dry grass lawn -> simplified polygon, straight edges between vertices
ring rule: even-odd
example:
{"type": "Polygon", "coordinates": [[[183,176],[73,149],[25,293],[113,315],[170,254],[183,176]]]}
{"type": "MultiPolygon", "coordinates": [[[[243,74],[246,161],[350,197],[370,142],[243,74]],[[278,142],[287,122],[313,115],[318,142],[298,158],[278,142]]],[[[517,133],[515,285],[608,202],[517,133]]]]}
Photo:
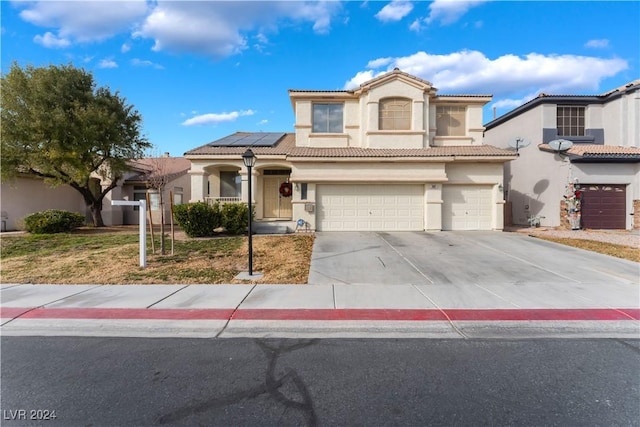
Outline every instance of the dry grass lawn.
{"type": "MultiPolygon", "coordinates": [[[[239,273],[248,269],[248,237],[223,237],[192,239],[177,233],[174,255],[159,255],[159,236],[155,236],[156,255],[148,251],[147,268],[139,268],[137,229],[113,227],[108,229],[82,229],[72,233],[47,236],[19,235],[2,237],[1,246],[0,283],[110,284],[221,284],[264,283],[307,284],[314,235],[253,236],[253,271],[264,273],[263,279],[251,282],[233,279],[239,273]]],[[[167,238],[167,250],[171,243],[167,238]]]]}
{"type": "Polygon", "coordinates": [[[590,240],[552,237],[537,234],[533,237],[578,248],[608,255],[636,262],[640,262],[640,252],[637,248],[590,240]]]}

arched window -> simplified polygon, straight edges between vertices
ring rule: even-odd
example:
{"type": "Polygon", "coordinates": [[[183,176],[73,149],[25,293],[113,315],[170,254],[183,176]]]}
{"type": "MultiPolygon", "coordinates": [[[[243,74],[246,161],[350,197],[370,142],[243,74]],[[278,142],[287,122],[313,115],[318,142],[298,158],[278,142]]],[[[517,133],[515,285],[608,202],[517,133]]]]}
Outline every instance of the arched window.
{"type": "Polygon", "coordinates": [[[379,130],[411,130],[411,108],[412,100],[405,98],[397,98],[386,98],[379,101],[379,130]]]}

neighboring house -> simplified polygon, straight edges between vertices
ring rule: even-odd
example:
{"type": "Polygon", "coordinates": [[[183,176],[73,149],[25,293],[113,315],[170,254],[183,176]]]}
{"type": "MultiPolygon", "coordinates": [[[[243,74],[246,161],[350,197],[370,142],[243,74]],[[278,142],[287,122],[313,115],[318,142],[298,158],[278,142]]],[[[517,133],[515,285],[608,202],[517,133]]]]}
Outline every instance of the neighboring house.
{"type": "Polygon", "coordinates": [[[513,223],[525,225],[538,220],[543,226],[598,229],[625,229],[640,228],[640,79],[601,95],[553,95],[543,94],[485,125],[485,143],[507,148],[509,143],[519,137],[532,144],[519,150],[519,157],[505,166],[505,188],[508,202],[512,207],[513,223]],[[573,144],[570,149],[557,152],[549,143],[557,139],[570,140],[573,144]],[[573,214],[577,222],[571,227],[569,220],[573,214]],[[573,200],[577,190],[579,196],[577,205],[573,200]]]}
{"type": "MultiPolygon", "coordinates": [[[[157,187],[158,183],[164,183],[163,199],[164,205],[164,215],[165,223],[169,223],[171,219],[170,199],[173,195],[173,204],[183,204],[190,195],[191,185],[191,179],[188,173],[190,166],[190,161],[183,157],[164,157],[145,158],[130,162],[133,171],[126,174],[122,185],[119,199],[132,200],[140,200],[145,199],[148,192],[151,207],[153,223],[158,225],[161,221],[160,202],[159,192],[155,189],[149,187],[157,187]]],[[[121,212],[122,218],[122,224],[139,224],[138,207],[123,207],[121,212]]]]}
{"type": "MultiPolygon", "coordinates": [[[[155,169],[162,169],[161,175],[167,177],[164,196],[166,213],[165,222],[170,220],[169,192],[173,193],[175,203],[181,203],[190,193],[190,178],[187,173],[191,164],[186,158],[161,157],[159,158],[146,158],[130,162],[131,169],[124,174],[121,184],[116,187],[104,197],[102,214],[105,225],[137,224],[139,216],[133,207],[111,206],[111,200],[139,200],[146,197],[146,193],[150,191],[153,213],[154,223],[159,223],[160,217],[157,192],[147,187],[147,181],[145,177],[155,169]]],[[[67,210],[85,215],[88,223],[91,223],[91,215],[80,193],[67,185],[51,187],[38,177],[23,175],[14,180],[2,183],[0,190],[0,202],[2,231],[11,231],[20,228],[22,218],[35,212],[51,209],[67,210]]],[[[107,186],[110,182],[102,182],[97,177],[93,180],[96,186],[102,185],[107,186]]]]}
{"type": "MultiPolygon", "coordinates": [[[[64,185],[53,188],[45,184],[43,179],[27,175],[22,175],[11,181],[0,183],[1,231],[12,231],[22,228],[22,219],[33,213],[49,209],[66,210],[86,215],[87,209],[83,198],[80,193],[68,185],[64,185]]],[[[89,213],[88,218],[92,218],[89,213]]]]}
{"type": "Polygon", "coordinates": [[[189,151],[185,155],[191,162],[191,201],[247,201],[248,177],[241,156],[249,146],[258,158],[251,176],[257,222],[281,220],[294,230],[300,222],[305,229],[322,231],[397,230],[501,230],[503,226],[503,164],[516,158],[514,152],[483,144],[482,108],[491,99],[491,95],[439,95],[431,83],[396,69],[362,84],[356,90],[290,90],[289,94],[295,115],[295,133],[236,133],[189,151]]]}

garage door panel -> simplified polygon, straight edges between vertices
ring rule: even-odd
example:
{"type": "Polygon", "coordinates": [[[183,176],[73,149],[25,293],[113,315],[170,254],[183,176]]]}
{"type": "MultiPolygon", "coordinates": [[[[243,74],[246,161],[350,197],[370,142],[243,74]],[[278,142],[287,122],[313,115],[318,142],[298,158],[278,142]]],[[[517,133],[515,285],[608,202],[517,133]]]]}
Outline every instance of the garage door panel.
{"type": "Polygon", "coordinates": [[[363,184],[349,185],[328,185],[318,185],[318,229],[326,231],[407,231],[424,230],[423,208],[424,200],[424,185],[407,185],[393,184],[367,185],[363,184]]]}
{"type": "Polygon", "coordinates": [[[491,186],[485,185],[445,185],[443,188],[443,205],[442,218],[444,230],[491,230],[493,213],[492,204],[492,195],[491,186]]]}
{"type": "Polygon", "coordinates": [[[581,217],[582,227],[594,229],[626,229],[626,185],[587,184],[583,186],[582,190],[581,209],[581,217]]]}

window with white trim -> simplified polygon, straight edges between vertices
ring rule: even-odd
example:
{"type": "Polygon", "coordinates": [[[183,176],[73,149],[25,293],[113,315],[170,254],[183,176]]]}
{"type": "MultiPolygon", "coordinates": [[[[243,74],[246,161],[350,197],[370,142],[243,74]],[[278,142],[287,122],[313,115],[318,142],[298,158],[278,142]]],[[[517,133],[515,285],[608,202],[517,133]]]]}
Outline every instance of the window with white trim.
{"type": "Polygon", "coordinates": [[[436,136],[466,136],[466,106],[436,106],[436,136]]]}
{"type": "Polygon", "coordinates": [[[343,133],[343,104],[339,103],[313,103],[313,118],[312,133],[343,133]]]}
{"type": "Polygon", "coordinates": [[[557,131],[559,136],[585,136],[585,107],[581,106],[557,106],[557,131]]]}
{"type": "Polygon", "coordinates": [[[395,98],[386,98],[379,101],[379,130],[410,130],[411,126],[411,106],[412,102],[411,99],[394,97],[395,98]]]}

